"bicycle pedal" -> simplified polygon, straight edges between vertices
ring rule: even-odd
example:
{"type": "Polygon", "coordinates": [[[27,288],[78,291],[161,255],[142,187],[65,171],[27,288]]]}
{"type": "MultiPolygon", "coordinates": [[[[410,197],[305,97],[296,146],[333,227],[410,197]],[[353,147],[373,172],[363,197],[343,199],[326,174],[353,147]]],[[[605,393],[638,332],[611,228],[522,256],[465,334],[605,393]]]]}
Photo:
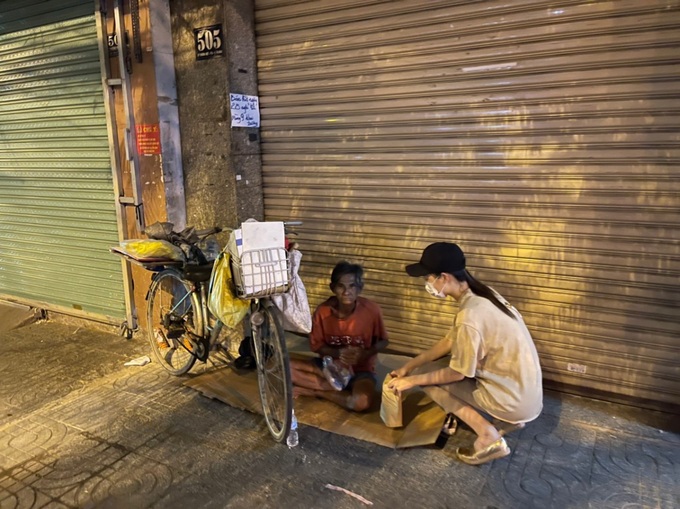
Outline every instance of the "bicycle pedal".
{"type": "Polygon", "coordinates": [[[242,356],[234,360],[234,366],[238,369],[251,370],[256,368],[256,361],[254,357],[248,356],[242,356]]]}

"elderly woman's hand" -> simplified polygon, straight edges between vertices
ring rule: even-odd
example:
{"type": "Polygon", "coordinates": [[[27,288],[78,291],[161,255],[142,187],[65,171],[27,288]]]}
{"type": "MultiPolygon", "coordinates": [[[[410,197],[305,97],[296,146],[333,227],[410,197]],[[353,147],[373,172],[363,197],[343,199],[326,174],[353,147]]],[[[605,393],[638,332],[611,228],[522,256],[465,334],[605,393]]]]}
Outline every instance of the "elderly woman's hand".
{"type": "Polygon", "coordinates": [[[417,385],[412,382],[412,377],[401,377],[399,378],[395,378],[388,384],[388,388],[392,389],[396,394],[400,394],[417,385]]]}
{"type": "Polygon", "coordinates": [[[339,360],[349,366],[353,366],[358,364],[363,361],[363,348],[356,346],[348,346],[340,349],[339,360]]]}

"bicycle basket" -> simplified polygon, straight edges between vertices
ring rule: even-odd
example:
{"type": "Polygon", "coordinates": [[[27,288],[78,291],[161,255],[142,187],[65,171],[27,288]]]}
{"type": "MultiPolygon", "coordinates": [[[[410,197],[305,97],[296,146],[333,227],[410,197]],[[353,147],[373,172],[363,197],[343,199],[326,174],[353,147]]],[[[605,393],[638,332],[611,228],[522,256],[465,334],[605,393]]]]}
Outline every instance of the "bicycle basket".
{"type": "Polygon", "coordinates": [[[283,247],[268,248],[245,251],[239,256],[232,255],[232,270],[238,297],[243,298],[257,298],[286,292],[290,284],[290,265],[288,253],[283,247]]]}

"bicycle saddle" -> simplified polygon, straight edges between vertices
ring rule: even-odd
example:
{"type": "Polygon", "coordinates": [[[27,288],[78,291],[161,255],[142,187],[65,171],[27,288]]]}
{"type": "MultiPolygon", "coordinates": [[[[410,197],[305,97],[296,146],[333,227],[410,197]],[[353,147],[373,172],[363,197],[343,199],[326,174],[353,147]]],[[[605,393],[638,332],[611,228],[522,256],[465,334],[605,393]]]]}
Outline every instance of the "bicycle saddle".
{"type": "Polygon", "coordinates": [[[184,278],[190,281],[195,282],[204,282],[209,281],[212,273],[213,264],[214,263],[210,262],[205,264],[188,264],[184,265],[183,270],[184,278]]]}

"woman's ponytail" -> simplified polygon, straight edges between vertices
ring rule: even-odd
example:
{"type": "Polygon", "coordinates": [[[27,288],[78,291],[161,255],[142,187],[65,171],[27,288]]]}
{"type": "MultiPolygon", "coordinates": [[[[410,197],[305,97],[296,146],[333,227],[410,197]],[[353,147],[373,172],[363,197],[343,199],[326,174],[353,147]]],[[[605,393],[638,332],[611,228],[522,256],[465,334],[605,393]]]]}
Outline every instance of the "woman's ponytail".
{"type": "Polygon", "coordinates": [[[473,293],[489,300],[500,310],[505,314],[514,319],[516,319],[516,317],[509,308],[500,301],[493,290],[489,287],[476,279],[465,269],[454,272],[452,275],[460,282],[466,281],[473,293]]]}

